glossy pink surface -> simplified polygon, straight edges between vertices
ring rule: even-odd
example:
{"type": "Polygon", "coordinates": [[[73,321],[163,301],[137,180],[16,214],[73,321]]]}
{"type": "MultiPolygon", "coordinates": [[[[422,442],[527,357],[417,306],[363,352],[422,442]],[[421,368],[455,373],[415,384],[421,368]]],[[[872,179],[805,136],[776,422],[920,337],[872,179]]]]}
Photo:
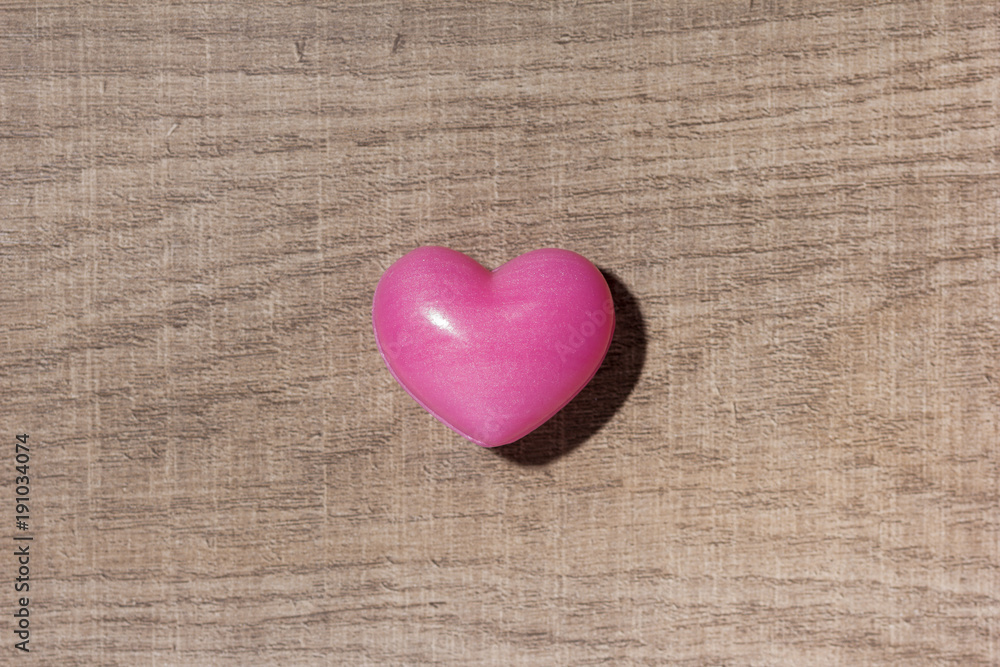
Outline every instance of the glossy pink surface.
{"type": "Polygon", "coordinates": [[[479,445],[491,447],[512,443],[540,426],[569,402],[593,377],[608,350],[614,329],[614,305],[608,285],[596,267],[580,255],[566,250],[545,248],[526,253],[491,272],[464,254],[442,247],[420,247],[403,256],[386,271],[376,288],[373,306],[373,323],[378,348],[394,377],[415,400],[447,426],[479,445]]]}

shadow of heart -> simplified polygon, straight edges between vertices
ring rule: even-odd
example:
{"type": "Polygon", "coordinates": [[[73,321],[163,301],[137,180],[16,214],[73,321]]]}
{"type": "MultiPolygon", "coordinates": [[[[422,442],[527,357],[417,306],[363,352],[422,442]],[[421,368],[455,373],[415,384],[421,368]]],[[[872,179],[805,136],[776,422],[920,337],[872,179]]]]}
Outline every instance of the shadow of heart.
{"type": "Polygon", "coordinates": [[[559,412],[537,429],[516,442],[491,449],[496,454],[524,466],[545,465],[575,449],[602,428],[622,407],[638,382],[645,362],[647,342],[645,326],[639,304],[624,284],[611,272],[601,269],[614,299],[616,324],[609,350],[600,368],[588,384],[559,412]]]}

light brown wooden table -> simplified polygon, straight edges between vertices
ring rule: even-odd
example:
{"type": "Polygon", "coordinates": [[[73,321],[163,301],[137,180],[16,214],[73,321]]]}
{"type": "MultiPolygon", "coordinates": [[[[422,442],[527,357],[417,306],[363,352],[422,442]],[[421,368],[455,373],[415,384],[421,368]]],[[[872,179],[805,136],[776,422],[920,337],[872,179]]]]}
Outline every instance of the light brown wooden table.
{"type": "Polygon", "coordinates": [[[55,665],[998,665],[1000,654],[1000,6],[995,0],[658,2],[72,2],[51,4],[0,1],[0,295],[2,508],[0,664],[55,665]],[[466,443],[426,414],[393,382],[376,350],[370,326],[370,297],[381,272],[406,251],[425,243],[451,246],[492,267],[536,247],[557,246],[583,253],[607,273],[616,294],[619,328],[606,366],[578,400],[526,442],[491,451],[466,443]],[[32,535],[30,655],[14,650],[14,535],[32,535]],[[14,437],[30,434],[30,531],[14,529],[14,437]]]}

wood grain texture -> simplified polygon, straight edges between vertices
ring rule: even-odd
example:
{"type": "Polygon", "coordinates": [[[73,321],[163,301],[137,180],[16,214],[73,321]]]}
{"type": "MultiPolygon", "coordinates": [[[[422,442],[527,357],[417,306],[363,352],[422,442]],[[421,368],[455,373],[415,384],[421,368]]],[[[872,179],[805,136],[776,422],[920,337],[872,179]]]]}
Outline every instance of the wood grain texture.
{"type": "MultiPolygon", "coordinates": [[[[34,445],[33,653],[19,662],[52,665],[998,665],[1000,659],[1000,7],[994,0],[555,2],[74,2],[53,4],[0,0],[0,253],[5,281],[0,301],[0,442],[27,431],[34,445]],[[615,290],[620,326],[607,366],[579,399],[528,441],[491,452],[464,442],[418,408],[385,371],[370,331],[370,299],[379,274],[412,246],[446,244],[494,267],[536,246],[580,251],[607,272],[615,290]]],[[[3,597],[2,664],[13,664],[10,590],[3,597]]],[[[12,454],[4,460],[4,498],[13,497],[12,454]]],[[[8,558],[0,560],[0,579],[14,574],[8,558]]]]}

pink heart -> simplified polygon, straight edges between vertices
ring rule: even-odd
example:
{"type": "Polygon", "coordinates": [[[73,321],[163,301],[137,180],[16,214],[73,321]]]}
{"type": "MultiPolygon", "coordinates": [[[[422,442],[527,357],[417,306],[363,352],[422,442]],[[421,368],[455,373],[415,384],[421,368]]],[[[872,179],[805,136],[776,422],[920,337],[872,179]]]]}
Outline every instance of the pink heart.
{"type": "Polygon", "coordinates": [[[614,305],[607,282],[597,268],[585,258],[570,251],[548,248],[528,252],[491,272],[466,255],[445,247],[419,247],[399,259],[382,275],[373,298],[373,324],[378,348],[392,375],[417,402],[448,427],[480,446],[493,447],[514,442],[540,426],[566,405],[593,377],[607,353],[614,329],[614,305]]]}

